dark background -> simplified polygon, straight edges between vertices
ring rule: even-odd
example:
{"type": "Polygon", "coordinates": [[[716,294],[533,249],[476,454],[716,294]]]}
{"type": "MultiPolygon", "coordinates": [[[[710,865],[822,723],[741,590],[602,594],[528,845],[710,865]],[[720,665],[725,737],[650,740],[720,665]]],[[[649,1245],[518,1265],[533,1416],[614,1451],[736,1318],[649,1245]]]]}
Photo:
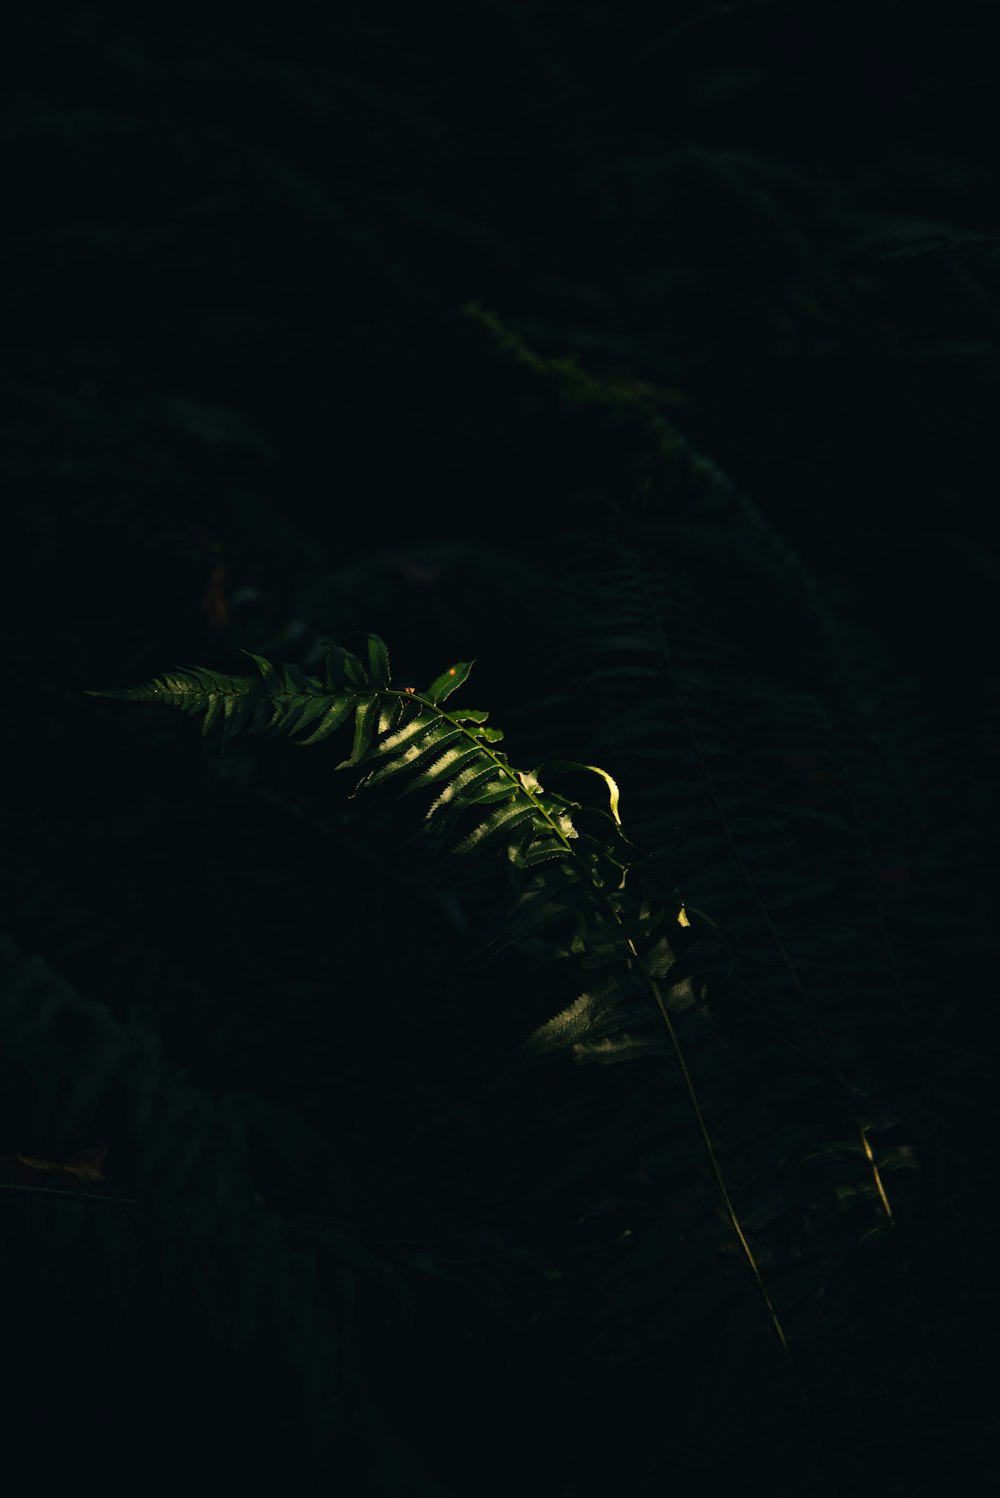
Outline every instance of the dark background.
{"type": "MultiPolygon", "coordinates": [[[[549,1011],[516,965],[480,972],[462,944],[460,916],[393,845],[392,817],[350,804],[327,745],[301,758],[284,743],[205,750],[190,723],[81,696],[189,662],[241,670],[240,647],[314,666],[322,641],[386,637],[399,681],[426,682],[451,660],[477,658],[476,696],[531,754],[566,537],[596,494],[670,514],[700,482],[655,446],[649,420],[662,417],[681,446],[748,495],[834,600],[848,600],[917,691],[941,735],[934,818],[942,905],[973,944],[993,935],[996,715],[993,614],[1000,580],[995,409],[1000,368],[1000,218],[995,34],[989,6],[854,0],[642,7],[578,3],[282,6],[234,17],[208,5],[60,6],[35,0],[6,7],[3,48],[2,426],[5,787],[0,858],[5,926],[16,945],[119,1018],[137,1004],[152,1014],[167,1058],[195,1088],[258,1095],[306,1120],[327,1151],[330,1180],[254,1145],[253,1187],[276,1213],[333,1209],[417,1287],[416,1323],[399,1320],[377,1277],[345,1398],[345,1456],[311,1456],[295,1381],[266,1337],[252,1355],[208,1357],[213,1283],[169,1315],[141,1276],[110,1359],[47,1283],[23,1294],[12,1366],[24,1400],[24,1447],[49,1462],[55,1428],[67,1459],[114,1474],[195,1468],[246,1483],[294,1478],[302,1491],[437,1493],[652,1491],[656,1436],[627,1436],[632,1407],[551,1286],[573,1275],[567,1205],[544,1194],[550,1119],[572,1083],[507,1079],[512,1048],[549,1011]],[[590,406],[505,352],[468,303],[488,309],[540,359],[573,359],[603,395],[590,406]],[[395,1253],[444,1257],[425,1272],[395,1253]]],[[[953,979],[964,1043],[975,1058],[995,1056],[994,970],[985,956],[953,979]]],[[[761,592],[739,600],[747,661],[796,645],[761,592]]],[[[965,1120],[968,1169],[987,1193],[995,1124],[982,1091],[965,1120]]],[[[7,1101],[0,1154],[69,1160],[7,1101]]],[[[986,1430],[989,1374],[970,1330],[961,1388],[984,1391],[962,1430],[971,1450],[986,1430]]],[[[103,1115],[72,1146],[107,1144],[106,1179],[131,1190],[129,1150],[103,1115]]],[[[677,1429],[652,1399],[636,1418],[671,1442],[677,1429]]]]}

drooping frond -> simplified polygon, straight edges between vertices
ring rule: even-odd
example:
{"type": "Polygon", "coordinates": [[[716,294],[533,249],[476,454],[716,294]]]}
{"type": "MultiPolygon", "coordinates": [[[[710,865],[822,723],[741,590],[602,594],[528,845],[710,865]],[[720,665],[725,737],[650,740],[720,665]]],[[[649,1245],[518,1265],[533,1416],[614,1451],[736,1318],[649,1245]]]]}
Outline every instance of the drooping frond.
{"type": "MultiPolygon", "coordinates": [[[[203,715],[207,726],[220,721],[227,737],[244,727],[255,733],[289,733],[301,744],[313,744],[353,720],[353,750],[337,768],[361,767],[360,791],[393,782],[399,792],[425,791],[432,797],[417,834],[427,837],[435,851],[461,857],[501,853],[514,889],[512,904],[490,937],[492,946],[527,939],[604,975],[571,1013],[557,1018],[538,1042],[571,1043],[578,1059],[623,1060],[637,1055],[670,1056],[680,1071],[689,1122],[705,1155],[728,1236],[794,1374],[784,1327],[729,1191],[670,1007],[692,1004],[691,965],[682,973],[665,926],[664,904],[634,897],[626,886],[632,848],[622,832],[617,781],[595,765],[553,759],[527,773],[514,768],[496,746],[503,735],[488,725],[485,711],[450,707],[449,698],[468,676],[472,663],[460,662],[436,678],[425,692],[393,689],[385,645],[377,636],[369,636],[367,666],[346,650],[330,654],[325,680],[254,656],[259,678],[224,677],[197,668],[173,673],[116,696],[161,702],[203,715]],[[597,776],[608,798],[608,811],[545,790],[541,777],[552,771],[561,776],[597,776]]],[[[680,930],[691,924],[684,910],[675,913],[680,930]]]]}
{"type": "Polygon", "coordinates": [[[624,864],[614,851],[622,846],[616,782],[597,766],[555,760],[528,772],[515,769],[499,747],[504,733],[490,724],[485,710],[452,706],[449,699],[468,680],[473,662],[458,662],[437,676],[424,692],[393,687],[387,648],[377,635],[369,635],[366,662],[348,650],[330,648],[323,678],[248,652],[258,669],[255,676],[237,676],[192,666],[169,672],[139,686],[89,694],[122,700],[161,703],[202,719],[203,734],[219,727],[224,743],[243,730],[266,736],[286,735],[300,746],[316,745],[344,726],[354,730],[350,752],[336,767],[364,770],[354,793],[387,784],[403,795],[424,791],[429,801],[414,836],[427,838],[434,849],[463,856],[500,849],[517,877],[525,908],[546,882],[538,873],[530,890],[523,889],[523,876],[547,863],[573,855],[595,881],[621,880],[624,864]],[[609,847],[575,826],[574,814],[582,804],[545,788],[540,777],[583,770],[604,780],[610,811],[586,810],[591,824],[602,819],[611,829],[609,847]]]}
{"type": "MultiPolygon", "coordinates": [[[[887,1009],[884,982],[892,950],[885,915],[854,921],[844,908],[842,944],[832,953],[819,918],[852,882],[871,878],[878,818],[864,816],[875,768],[863,744],[831,725],[829,703],[792,684],[769,690],[701,621],[693,596],[646,569],[627,548],[603,545],[587,585],[588,628],[574,628],[559,662],[567,717],[578,693],[588,702],[588,756],[615,742],[646,784],[641,849],[622,832],[616,777],[592,764],[548,758],[529,772],[512,766],[485,711],[452,704],[472,665],[459,661],[421,692],[393,687],[385,644],[370,635],[366,662],[344,650],[330,651],[324,678],[253,655],[258,675],[240,678],[192,667],[107,696],[175,705],[230,737],[242,729],[313,746],[340,728],[352,734],[350,753],[337,766],[361,771],[357,791],[382,787],[426,799],[413,836],[456,865],[489,858],[507,870],[512,896],[486,943],[494,951],[505,945],[583,974],[577,997],[525,1042],[526,1056],[570,1055],[578,1062],[641,1068],[627,1109],[561,1176],[563,1186],[615,1162],[641,1178],[628,1250],[607,1259],[598,1286],[610,1339],[662,1353],[691,1323],[718,1317],[781,1350],[755,1378],[762,1407],[780,1412],[784,1405],[763,1392],[789,1372],[811,1428],[810,1360],[817,1343],[834,1362],[849,1347],[873,1344],[895,1317],[910,1318],[894,1377],[917,1356],[934,1359],[897,1223],[919,1200],[908,1183],[925,1143],[914,1123],[912,1089],[888,1087],[883,1055],[909,1014],[900,982],[887,1009]],[[844,791],[836,807],[790,794],[786,773],[775,796],[768,769],[775,758],[803,788],[835,781],[844,791]],[[600,807],[546,788],[554,775],[560,784],[602,781],[600,807]],[[829,830],[828,848],[797,857],[803,823],[829,830]],[[855,1304],[837,1276],[847,1265],[870,1290],[855,1304]],[[639,1154],[633,1104],[645,1118],[639,1154]]],[[[773,555],[765,563],[800,587],[797,571],[773,555]]],[[[830,1409],[847,1405],[846,1395],[823,1384],[822,1398],[830,1409]]]]}

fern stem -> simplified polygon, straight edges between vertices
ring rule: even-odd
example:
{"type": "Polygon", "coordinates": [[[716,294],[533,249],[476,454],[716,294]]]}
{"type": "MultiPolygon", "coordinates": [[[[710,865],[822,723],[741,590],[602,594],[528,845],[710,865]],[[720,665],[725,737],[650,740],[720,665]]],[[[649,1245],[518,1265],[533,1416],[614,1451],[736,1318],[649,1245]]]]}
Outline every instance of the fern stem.
{"type": "Polygon", "coordinates": [[[732,1228],[751,1271],[772,1323],[779,1343],[790,1365],[797,1385],[798,1380],[789,1344],[780,1319],[766,1286],[758,1263],[732,1201],[708,1127],[675,1029],[658,983],[647,973],[635,946],[630,939],[629,944],[656,1002],[667,1031],[718,1190],[732,1228]]]}
{"type": "Polygon", "coordinates": [[[675,1029],[658,983],[647,973],[631,938],[629,944],[656,1002],[667,1031],[712,1172],[731,1227],[753,1276],[756,1287],[765,1307],[783,1354],[785,1365],[799,1402],[830,1493],[836,1498],[839,1488],[829,1464],[826,1447],[820,1436],[815,1418],[779,1315],[768,1290],[761,1270],[733,1202],[675,1029]]]}

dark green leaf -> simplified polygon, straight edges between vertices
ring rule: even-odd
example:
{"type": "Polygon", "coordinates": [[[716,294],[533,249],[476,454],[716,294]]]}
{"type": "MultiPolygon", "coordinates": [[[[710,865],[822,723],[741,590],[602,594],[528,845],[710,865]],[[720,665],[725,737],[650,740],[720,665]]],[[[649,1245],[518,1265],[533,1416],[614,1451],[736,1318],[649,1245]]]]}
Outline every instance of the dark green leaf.
{"type": "Polygon", "coordinates": [[[377,634],[369,634],[367,637],[370,685],[375,689],[387,689],[391,686],[390,668],[388,651],[383,640],[377,634]]]}
{"type": "Polygon", "coordinates": [[[377,699],[369,698],[357,698],[356,704],[355,733],[350,757],[338,764],[337,769],[352,767],[361,763],[367,753],[372,741],[377,719],[377,699]]]}
{"type": "Polygon", "coordinates": [[[436,703],[444,702],[453,692],[467,680],[475,663],[471,661],[457,663],[437,677],[431,684],[424,695],[436,703]]]}

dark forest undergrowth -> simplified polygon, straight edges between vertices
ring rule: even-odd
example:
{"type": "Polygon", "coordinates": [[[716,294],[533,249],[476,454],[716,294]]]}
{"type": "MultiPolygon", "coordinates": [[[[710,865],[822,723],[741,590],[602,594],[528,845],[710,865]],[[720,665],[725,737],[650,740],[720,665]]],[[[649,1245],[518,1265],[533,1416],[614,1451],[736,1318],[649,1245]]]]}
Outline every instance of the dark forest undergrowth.
{"type": "Polygon", "coordinates": [[[886,1498],[960,1490],[989,1452],[994,1407],[996,674],[990,638],[999,567],[993,422],[1000,357],[995,94],[986,8],[843,3],[698,5],[442,5],[407,14],[376,4],[229,24],[204,8],[10,6],[4,71],[3,400],[4,797],[0,838],[0,1229],[7,1296],[8,1454],[41,1485],[75,1476],[121,1492],[225,1487],[404,1498],[830,1492],[886,1498]],[[791,1370],[727,1216],[691,1097],[655,1006],[611,1009],[593,928],[525,932],[487,961],[480,948],[512,893],[500,853],[467,881],[453,856],[408,842],[430,801],[380,788],[351,799],[350,734],[309,749],[242,733],[226,743],[165,708],[86,697],[186,665],[246,675],[247,651],[321,674],[329,641],[363,654],[369,631],[389,642],[395,684],[420,688],[450,662],[477,662],[460,700],[488,710],[514,766],[564,759],[603,766],[619,784],[637,932],[670,940],[690,977],[669,1006],[713,1148],[789,1343],[791,1370]]]}

